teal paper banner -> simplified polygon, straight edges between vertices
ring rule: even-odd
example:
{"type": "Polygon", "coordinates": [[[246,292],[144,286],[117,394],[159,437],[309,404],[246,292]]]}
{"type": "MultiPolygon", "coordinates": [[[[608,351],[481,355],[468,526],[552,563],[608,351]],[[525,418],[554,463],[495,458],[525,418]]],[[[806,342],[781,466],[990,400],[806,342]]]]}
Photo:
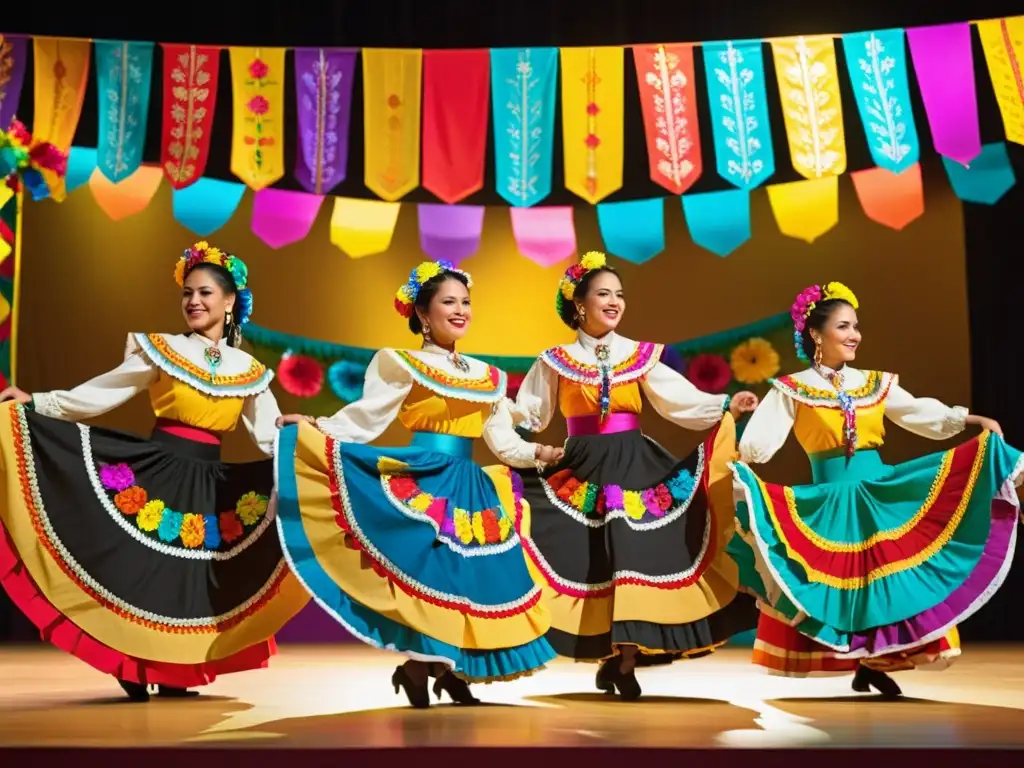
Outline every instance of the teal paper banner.
{"type": "Polygon", "coordinates": [[[683,211],[692,240],[697,245],[721,257],[727,256],[751,238],[750,194],[747,190],[738,189],[687,195],[681,198],[683,211]]]}
{"type": "Polygon", "coordinates": [[[597,217],[602,238],[608,252],[634,264],[642,264],[661,253],[665,247],[664,198],[658,198],[611,203],[597,204],[597,217]]]}
{"type": "Polygon", "coordinates": [[[988,205],[992,205],[999,201],[1015,184],[1015,175],[1005,142],[997,142],[983,145],[980,154],[970,162],[969,168],[943,155],[942,160],[951,185],[955,193],[962,201],[988,205]]]}
{"type": "Polygon", "coordinates": [[[98,167],[109,180],[116,183],[133,174],[141,165],[146,136],[152,75],[154,42],[95,41],[99,126],[98,151],[98,167]]]}
{"type": "Polygon", "coordinates": [[[88,182],[97,167],[97,148],[72,147],[69,154],[65,182],[66,192],[69,194],[88,182]]]}
{"type": "Polygon", "coordinates": [[[173,215],[176,220],[196,234],[202,237],[208,236],[225,225],[235,213],[246,188],[243,184],[203,177],[189,186],[173,191],[173,215]]]}

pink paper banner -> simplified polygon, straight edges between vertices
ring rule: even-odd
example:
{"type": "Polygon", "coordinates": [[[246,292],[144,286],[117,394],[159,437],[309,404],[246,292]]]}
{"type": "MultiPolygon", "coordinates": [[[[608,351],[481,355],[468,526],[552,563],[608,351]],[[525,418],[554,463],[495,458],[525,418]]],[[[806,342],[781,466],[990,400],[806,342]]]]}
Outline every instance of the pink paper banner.
{"type": "Polygon", "coordinates": [[[320,209],[324,196],[294,191],[265,188],[255,192],[251,223],[251,231],[270,247],[276,249],[302,240],[307,237],[320,209]]]}
{"type": "Polygon", "coordinates": [[[456,264],[476,253],[479,247],[483,228],[484,206],[433,204],[418,204],[418,217],[421,248],[430,257],[435,260],[444,259],[456,264]]]}
{"type": "Polygon", "coordinates": [[[536,263],[545,267],[551,266],[574,255],[576,251],[576,237],[572,207],[551,206],[547,207],[510,207],[511,227],[520,253],[536,263]]]}
{"type": "Polygon", "coordinates": [[[906,30],[916,76],[924,104],[936,152],[966,166],[981,153],[981,144],[972,49],[971,28],[968,22],[912,28],[906,30]]]}

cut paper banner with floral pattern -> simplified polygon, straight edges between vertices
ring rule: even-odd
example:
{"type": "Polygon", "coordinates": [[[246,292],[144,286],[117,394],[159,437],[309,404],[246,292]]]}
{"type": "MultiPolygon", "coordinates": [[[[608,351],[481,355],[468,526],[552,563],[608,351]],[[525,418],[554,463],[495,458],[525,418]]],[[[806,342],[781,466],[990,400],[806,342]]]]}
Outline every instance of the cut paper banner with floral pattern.
{"type": "Polygon", "coordinates": [[[982,145],[980,154],[976,156],[968,167],[944,156],[943,162],[950,184],[961,201],[994,206],[1015,184],[1015,174],[1005,141],[982,145]]]}
{"type": "Polygon", "coordinates": [[[174,219],[200,237],[209,236],[224,226],[234,215],[244,195],[246,188],[244,184],[202,177],[185,187],[172,191],[172,206],[174,219]]]}
{"type": "Polygon", "coordinates": [[[390,247],[401,207],[401,203],[375,200],[336,197],[334,201],[334,206],[330,222],[330,242],[352,258],[360,258],[385,252],[390,247]]]}
{"type": "Polygon", "coordinates": [[[565,185],[567,189],[591,204],[597,203],[622,187],[624,155],[624,53],[622,47],[561,48],[562,131],[565,185]]]}
{"type": "Polygon", "coordinates": [[[262,241],[270,247],[276,249],[301,241],[307,237],[318,215],[324,196],[311,194],[304,192],[268,188],[256,192],[254,197],[251,224],[251,230],[262,241]]]}
{"type": "Polygon", "coordinates": [[[828,36],[801,37],[771,41],[772,48],[792,165],[798,173],[809,180],[845,173],[847,161],[838,71],[833,38],[828,36]]]}
{"type": "Polygon", "coordinates": [[[219,78],[220,48],[163,44],[163,91],[161,153],[161,165],[172,189],[180,190],[198,182],[205,172],[209,158],[211,135],[216,107],[216,100],[219,78]]]}
{"type": "Polygon", "coordinates": [[[741,189],[754,189],[775,174],[775,166],[761,41],[727,41],[707,43],[702,45],[718,175],[741,189]]]}
{"type": "Polygon", "coordinates": [[[99,126],[98,135],[98,168],[108,179],[116,184],[134,173],[141,165],[146,137],[152,76],[154,44],[122,41],[95,41],[99,126]]]}
{"type": "Polygon", "coordinates": [[[913,221],[923,216],[925,208],[922,177],[919,163],[915,164],[896,174],[884,168],[873,168],[851,173],[851,178],[863,211],[868,218],[895,230],[901,230],[913,221]]]}
{"type": "Polygon", "coordinates": [[[940,154],[967,166],[982,151],[976,94],[970,23],[950,24],[906,29],[916,77],[927,116],[935,150],[940,154]]]}
{"type": "Polygon", "coordinates": [[[533,208],[523,208],[513,207],[509,209],[512,230],[519,252],[532,261],[544,267],[549,267],[573,256],[577,247],[573,208],[566,206],[546,206],[533,208]]]}
{"type": "Polygon", "coordinates": [[[769,201],[780,232],[784,235],[811,243],[834,228],[839,221],[838,200],[838,176],[826,176],[818,179],[771,185],[767,187],[769,201]]]}
{"type": "Polygon", "coordinates": [[[737,189],[685,195],[680,198],[683,212],[692,241],[697,245],[721,257],[728,256],[751,238],[750,192],[743,189],[737,189]]]}
{"type": "Polygon", "coordinates": [[[635,46],[633,52],[638,80],[651,179],[675,195],[683,194],[702,174],[702,165],[694,72],[693,47],[690,43],[669,45],[635,46]]]}
{"type": "Polygon", "coordinates": [[[842,39],[849,76],[872,157],[877,166],[897,174],[917,163],[920,155],[920,147],[911,104],[904,32],[901,28],[876,31],[845,34],[842,39]]]}
{"type": "Polygon", "coordinates": [[[327,194],[346,178],[351,107],[357,51],[351,49],[323,48],[299,48],[294,51],[298,144],[295,172],[295,178],[307,192],[317,195],[327,194]]]}
{"type": "Polygon", "coordinates": [[[284,106],[285,48],[229,48],[233,94],[233,129],[231,159],[231,172],[251,188],[257,191],[269,186],[284,176],[284,106]]]}
{"type": "Polygon", "coordinates": [[[163,175],[162,171],[159,167],[142,165],[132,175],[115,184],[100,172],[94,172],[89,181],[89,187],[97,204],[112,221],[119,221],[142,212],[151,203],[159,188],[163,175]]]}
{"type": "Polygon", "coordinates": [[[419,185],[420,155],[422,49],[362,49],[363,70],[365,185],[384,201],[397,201],[419,185]]]}
{"type": "Polygon", "coordinates": [[[554,134],[559,53],[557,48],[526,48],[522,49],[491,49],[491,87],[494,129],[496,186],[498,194],[512,206],[525,207],[534,205],[547,197],[552,188],[554,134]]]}
{"type": "Polygon", "coordinates": [[[663,252],[665,248],[665,223],[664,219],[665,199],[660,197],[651,199],[625,201],[616,203],[602,203],[597,206],[597,218],[603,241],[608,252],[633,264],[643,264],[663,252]]]}
{"type": "Polygon", "coordinates": [[[0,126],[7,127],[18,111],[27,63],[27,40],[24,36],[16,35],[0,35],[0,126]]]}
{"type": "Polygon", "coordinates": [[[977,22],[977,26],[994,91],[1000,111],[1007,139],[1014,143],[1024,145],[1024,71],[1024,16],[977,22]]]}
{"type": "Polygon", "coordinates": [[[421,250],[432,260],[446,260],[458,265],[461,261],[474,255],[479,248],[483,231],[485,211],[484,206],[435,204],[421,204],[417,206],[421,250]]]}

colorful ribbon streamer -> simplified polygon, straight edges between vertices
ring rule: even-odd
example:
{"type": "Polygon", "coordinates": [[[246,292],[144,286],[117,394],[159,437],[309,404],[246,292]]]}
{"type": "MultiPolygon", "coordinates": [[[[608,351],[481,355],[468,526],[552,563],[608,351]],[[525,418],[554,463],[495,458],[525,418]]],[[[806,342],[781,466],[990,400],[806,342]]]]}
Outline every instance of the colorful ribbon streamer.
{"type": "Polygon", "coordinates": [[[847,161],[838,73],[833,38],[826,36],[805,37],[801,36],[771,42],[792,165],[798,173],[808,179],[842,174],[846,169],[847,161]]]}
{"type": "Polygon", "coordinates": [[[558,55],[558,48],[524,48],[520,49],[491,49],[491,83],[494,130],[496,182],[498,192],[511,206],[526,207],[534,205],[550,195],[552,185],[558,55]]]}
{"type": "Polygon", "coordinates": [[[751,238],[750,191],[743,189],[736,189],[686,195],[681,198],[683,212],[693,243],[721,257],[727,257],[751,238]]]}
{"type": "Polygon", "coordinates": [[[943,157],[943,163],[952,188],[961,201],[989,205],[995,205],[1015,184],[1015,175],[1005,142],[1002,141],[983,145],[980,152],[974,159],[969,166],[965,166],[947,157],[943,157]]]}
{"type": "Polygon", "coordinates": [[[384,201],[397,201],[419,185],[422,51],[418,49],[364,49],[362,53],[364,106],[365,185],[384,201]]]}
{"type": "Polygon", "coordinates": [[[661,253],[665,248],[664,198],[658,198],[599,204],[597,208],[597,219],[603,241],[608,252],[634,264],[643,264],[661,253]]]}
{"type": "Polygon", "coordinates": [[[509,209],[512,230],[519,252],[532,261],[544,267],[552,266],[576,254],[577,245],[573,213],[573,208],[566,206],[551,206],[547,207],[525,208],[513,207],[509,209]]]}
{"type": "Polygon", "coordinates": [[[591,204],[595,204],[622,187],[624,154],[624,53],[622,47],[561,48],[562,127],[565,184],[567,189],[591,204]]]}
{"type": "Polygon", "coordinates": [[[877,166],[897,174],[917,163],[920,155],[920,146],[911,105],[904,36],[902,28],[846,34],[842,39],[848,72],[872,157],[877,166]]]}
{"type": "Polygon", "coordinates": [[[197,182],[202,176],[208,163],[219,76],[220,48],[162,44],[164,60],[161,155],[161,165],[172,189],[179,190],[197,182]]]}
{"type": "Polygon", "coordinates": [[[970,24],[966,22],[906,29],[915,72],[928,120],[935,150],[940,154],[967,166],[981,151],[981,143],[975,84],[970,24]]]}
{"type": "Polygon", "coordinates": [[[436,50],[424,52],[423,148],[423,187],[447,203],[456,203],[483,188],[485,174],[488,118],[490,102],[490,55],[486,49],[473,50],[436,50]]]}
{"type": "Polygon", "coordinates": [[[991,80],[1003,122],[1007,140],[1019,144],[1024,144],[1024,73],[1024,16],[977,22],[976,26],[981,40],[991,80]]]}
{"type": "Polygon", "coordinates": [[[95,42],[99,125],[98,134],[98,169],[111,181],[116,184],[133,174],[141,165],[146,136],[152,76],[154,44],[147,42],[97,41],[95,42]]]}
{"type": "Polygon", "coordinates": [[[300,241],[307,237],[317,217],[324,197],[304,192],[268,188],[255,192],[251,223],[251,231],[271,248],[277,249],[300,241]]]}
{"type": "Polygon", "coordinates": [[[447,260],[457,264],[475,254],[479,248],[482,235],[485,210],[484,206],[433,204],[418,204],[417,209],[421,249],[433,260],[447,260]]]}
{"type": "Polygon", "coordinates": [[[674,195],[682,195],[702,174],[702,164],[694,73],[693,46],[689,44],[634,46],[633,51],[640,95],[651,179],[674,195]]]}
{"type": "Polygon", "coordinates": [[[760,41],[729,41],[706,43],[702,45],[718,175],[741,189],[752,189],[763,183],[774,174],[775,168],[764,65],[760,41]]]}
{"type": "Polygon", "coordinates": [[[354,75],[357,52],[353,50],[334,48],[299,48],[294,50],[298,136],[298,148],[296,160],[295,176],[300,185],[309,192],[319,196],[328,193],[345,179],[347,170],[348,148],[354,75]]]}
{"type": "Polygon", "coordinates": [[[861,206],[868,218],[894,230],[901,230],[913,221],[923,216],[925,209],[923,186],[920,164],[915,164],[896,174],[884,168],[873,168],[854,172],[850,174],[861,206]]]}
{"type": "Polygon", "coordinates": [[[120,221],[143,211],[148,207],[159,188],[163,176],[161,168],[153,166],[140,166],[132,175],[115,184],[102,173],[95,173],[90,177],[89,186],[96,202],[112,221],[120,221]]]}
{"type": "Polygon", "coordinates": [[[1,35],[0,40],[0,126],[6,128],[17,113],[23,85],[26,66],[27,50],[27,41],[25,37],[17,35],[1,35]]]}
{"type": "Polygon", "coordinates": [[[229,48],[233,94],[233,130],[231,156],[231,172],[252,189],[257,191],[269,186],[284,176],[284,103],[285,48],[229,48]]]}
{"type": "Polygon", "coordinates": [[[206,237],[221,229],[234,215],[243,197],[246,187],[239,183],[201,177],[188,186],[173,190],[173,213],[174,219],[200,237],[206,237]]]}
{"type": "Polygon", "coordinates": [[[336,197],[330,223],[330,242],[353,259],[386,252],[390,246],[397,222],[401,204],[397,202],[336,197]]]}
{"type": "MultiPolygon", "coordinates": [[[[33,134],[35,139],[51,143],[61,150],[69,152],[80,117],[88,79],[91,45],[89,40],[72,40],[57,38],[34,38],[34,101],[33,134]]],[[[50,171],[44,171],[43,175],[50,189],[54,201],[61,202],[66,198],[65,181],[50,171]]]]}
{"type": "Polygon", "coordinates": [[[816,179],[767,186],[769,201],[780,232],[784,235],[811,243],[838,225],[838,177],[834,175],[816,179]]]}

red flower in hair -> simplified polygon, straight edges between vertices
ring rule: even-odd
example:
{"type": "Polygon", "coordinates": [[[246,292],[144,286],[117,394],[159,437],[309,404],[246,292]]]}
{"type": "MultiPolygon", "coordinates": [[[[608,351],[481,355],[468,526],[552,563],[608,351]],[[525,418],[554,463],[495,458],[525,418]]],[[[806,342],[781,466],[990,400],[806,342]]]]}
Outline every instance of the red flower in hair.
{"type": "Polygon", "coordinates": [[[304,398],[314,397],[321,391],[324,379],[324,372],[319,362],[307,356],[293,354],[289,352],[283,356],[277,368],[277,376],[284,390],[290,394],[304,398]]]}
{"type": "Polygon", "coordinates": [[[697,388],[705,392],[716,394],[724,392],[732,378],[732,372],[729,364],[722,356],[710,354],[701,354],[694,357],[689,363],[686,376],[697,388]]]}

